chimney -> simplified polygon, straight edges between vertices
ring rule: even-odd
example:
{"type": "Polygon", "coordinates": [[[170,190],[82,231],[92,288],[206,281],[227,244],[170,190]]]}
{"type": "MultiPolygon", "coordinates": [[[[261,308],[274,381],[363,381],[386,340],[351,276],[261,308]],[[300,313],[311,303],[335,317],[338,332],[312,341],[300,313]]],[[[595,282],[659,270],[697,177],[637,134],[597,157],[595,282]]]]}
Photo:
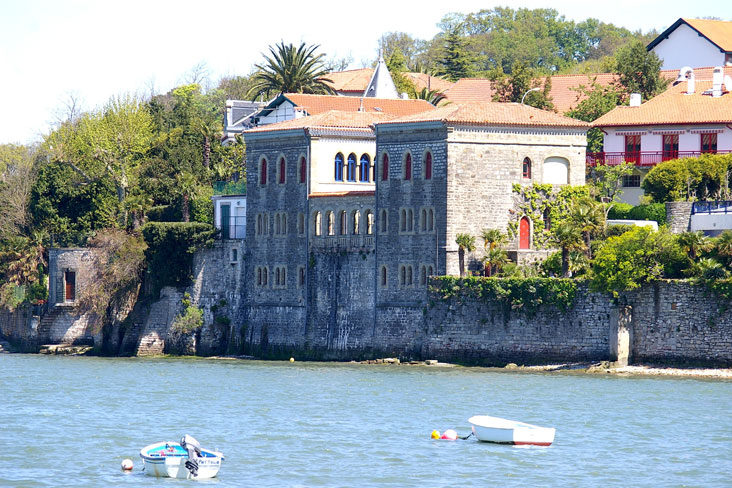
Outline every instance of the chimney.
{"type": "Polygon", "coordinates": [[[633,107],[639,107],[641,104],[641,94],[639,93],[632,93],[630,96],[630,106],[633,107]]]}
{"type": "Polygon", "coordinates": [[[723,67],[715,67],[713,71],[713,80],[712,97],[720,97],[722,94],[722,87],[724,76],[723,67]]]}
{"type": "Polygon", "coordinates": [[[693,69],[687,66],[680,69],[679,74],[677,78],[673,84],[676,85],[684,81],[687,81],[687,90],[686,94],[689,95],[694,94],[695,88],[695,79],[693,69]]]}

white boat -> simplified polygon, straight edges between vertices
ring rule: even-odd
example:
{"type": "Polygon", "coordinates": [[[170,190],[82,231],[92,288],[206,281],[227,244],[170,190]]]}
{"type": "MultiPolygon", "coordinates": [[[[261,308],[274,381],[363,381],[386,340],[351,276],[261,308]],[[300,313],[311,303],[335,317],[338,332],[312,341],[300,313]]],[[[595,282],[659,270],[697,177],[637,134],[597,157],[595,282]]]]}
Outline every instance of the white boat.
{"type": "Polygon", "coordinates": [[[161,442],[149,445],[140,450],[140,455],[144,464],[143,468],[146,475],[160,477],[191,479],[204,479],[216,477],[225,456],[220,452],[201,448],[197,441],[187,434],[180,442],[161,442]]]}
{"type": "Polygon", "coordinates": [[[555,434],[555,428],[541,427],[525,423],[491,416],[480,415],[471,417],[468,421],[471,423],[473,433],[479,441],[517,445],[527,445],[548,446],[552,444],[555,434]]]}

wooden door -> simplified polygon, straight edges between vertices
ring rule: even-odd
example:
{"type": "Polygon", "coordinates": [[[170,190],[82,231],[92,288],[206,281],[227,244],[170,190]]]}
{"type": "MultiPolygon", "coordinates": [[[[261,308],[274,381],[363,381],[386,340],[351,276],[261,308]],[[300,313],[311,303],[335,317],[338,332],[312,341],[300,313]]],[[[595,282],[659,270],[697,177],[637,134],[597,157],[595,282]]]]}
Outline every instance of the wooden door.
{"type": "Polygon", "coordinates": [[[527,217],[523,217],[520,221],[519,230],[519,249],[530,249],[530,225],[529,221],[527,217]]]}
{"type": "Polygon", "coordinates": [[[65,298],[64,296],[66,302],[70,302],[75,300],[75,272],[71,271],[66,271],[65,274],[65,298]]]}

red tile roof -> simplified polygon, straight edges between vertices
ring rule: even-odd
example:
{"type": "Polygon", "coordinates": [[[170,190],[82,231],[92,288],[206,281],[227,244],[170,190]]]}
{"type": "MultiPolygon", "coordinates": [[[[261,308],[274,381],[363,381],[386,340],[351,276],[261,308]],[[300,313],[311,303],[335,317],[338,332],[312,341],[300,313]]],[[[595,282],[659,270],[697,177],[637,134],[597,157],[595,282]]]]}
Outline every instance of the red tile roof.
{"type": "Polygon", "coordinates": [[[374,123],[387,121],[396,117],[390,114],[375,112],[364,112],[332,110],[318,114],[266,125],[245,131],[245,134],[250,133],[256,133],[305,128],[355,129],[369,129],[374,123]]]}
{"type": "MultiPolygon", "coordinates": [[[[683,82],[671,87],[661,94],[644,103],[637,107],[621,106],[617,107],[593,122],[593,126],[602,127],[689,124],[728,123],[732,122],[732,93],[726,93],[716,98],[701,93],[712,88],[711,81],[697,79],[695,85],[695,94],[687,95],[687,83],[683,82]]],[[[726,74],[732,73],[732,68],[727,68],[726,74]]]]}
{"type": "Polygon", "coordinates": [[[409,115],[435,109],[435,107],[425,100],[404,99],[384,99],[355,97],[287,93],[283,95],[298,107],[305,110],[310,116],[333,110],[356,112],[363,106],[364,112],[373,113],[382,113],[400,116],[409,115]]]}
{"type": "Polygon", "coordinates": [[[432,111],[394,119],[378,123],[382,124],[438,121],[448,124],[483,125],[532,126],[590,128],[588,123],[518,103],[502,103],[481,101],[457,104],[449,104],[438,108],[432,111]]]}
{"type": "MultiPolygon", "coordinates": [[[[373,67],[336,72],[332,72],[324,77],[331,80],[328,84],[335,90],[342,93],[353,93],[362,94],[365,90],[374,72],[373,67]]],[[[454,84],[444,79],[422,73],[404,72],[404,76],[412,82],[418,90],[427,87],[432,90],[445,91],[454,84]]]]}

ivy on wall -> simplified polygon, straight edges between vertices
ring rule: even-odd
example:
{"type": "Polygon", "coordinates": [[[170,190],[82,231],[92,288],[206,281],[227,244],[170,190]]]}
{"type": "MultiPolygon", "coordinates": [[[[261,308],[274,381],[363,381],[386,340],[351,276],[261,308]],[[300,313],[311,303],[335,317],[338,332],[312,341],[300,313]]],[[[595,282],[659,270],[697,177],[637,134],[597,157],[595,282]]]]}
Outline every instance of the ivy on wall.
{"type": "Polygon", "coordinates": [[[431,300],[463,302],[463,300],[488,301],[497,301],[509,306],[513,309],[521,310],[530,315],[534,315],[541,305],[553,306],[565,311],[571,309],[574,303],[577,289],[577,281],[569,279],[547,278],[531,278],[521,279],[517,278],[465,277],[442,276],[431,278],[429,290],[431,300]]]}
{"type": "Polygon", "coordinates": [[[569,209],[573,201],[583,197],[589,196],[589,189],[585,186],[563,186],[557,189],[550,184],[537,184],[529,185],[513,184],[513,191],[515,195],[516,220],[509,222],[508,229],[509,238],[515,239],[518,232],[518,220],[526,215],[532,222],[533,230],[533,243],[535,248],[546,248],[551,236],[551,230],[568,218],[569,209]],[[545,226],[545,217],[549,217],[550,225],[545,226]]]}

